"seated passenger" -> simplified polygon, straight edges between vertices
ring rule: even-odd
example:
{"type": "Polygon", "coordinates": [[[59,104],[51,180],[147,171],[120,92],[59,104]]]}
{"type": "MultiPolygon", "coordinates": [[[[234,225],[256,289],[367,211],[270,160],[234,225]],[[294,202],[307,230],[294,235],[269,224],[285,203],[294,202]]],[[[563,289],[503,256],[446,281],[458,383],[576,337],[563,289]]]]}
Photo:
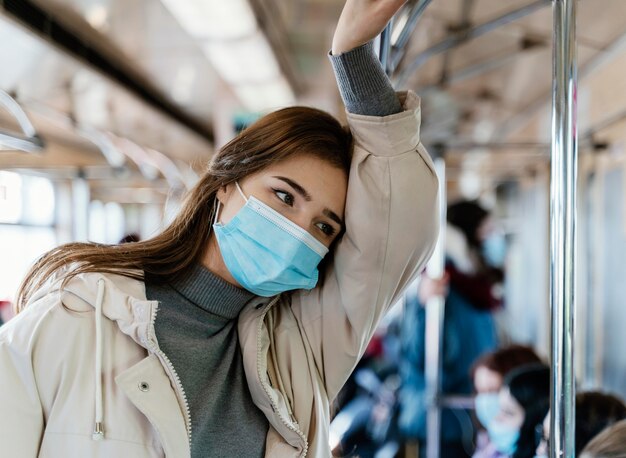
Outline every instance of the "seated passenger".
{"type": "Polygon", "coordinates": [[[478,455],[474,456],[487,457],[533,458],[535,449],[535,434],[536,426],[541,422],[549,408],[550,368],[542,364],[532,364],[519,367],[510,372],[506,377],[502,388],[499,394],[499,412],[486,426],[489,438],[489,446],[478,455]]]}
{"type": "MultiPolygon", "coordinates": [[[[599,392],[590,391],[586,392],[578,393],[576,397],[575,418],[575,449],[577,457],[588,442],[608,426],[621,420],[626,418],[626,405],[622,400],[615,396],[599,392]]],[[[535,454],[539,457],[548,456],[548,445],[550,430],[550,422],[549,415],[546,415],[543,424],[543,433],[535,454]]]]}
{"type": "MultiPolygon", "coordinates": [[[[431,297],[446,295],[442,355],[442,390],[443,394],[472,395],[473,388],[468,374],[473,361],[482,354],[496,348],[497,342],[495,323],[491,311],[501,306],[500,284],[503,278],[502,267],[504,259],[504,239],[495,227],[487,211],[474,202],[462,201],[449,206],[447,214],[448,224],[446,231],[446,280],[436,280],[423,276],[417,291],[409,292],[406,298],[404,318],[401,333],[401,352],[400,371],[403,383],[400,395],[399,427],[407,438],[418,440],[423,447],[426,439],[426,414],[427,410],[425,372],[425,305],[431,297]]],[[[441,435],[442,441],[441,458],[470,456],[472,447],[470,440],[463,443],[463,437],[473,438],[470,414],[464,410],[442,409],[441,435]]]]}
{"type": "Polygon", "coordinates": [[[607,428],[589,442],[580,455],[581,458],[626,458],[626,420],[623,420],[607,428]]]}
{"type": "MultiPolygon", "coordinates": [[[[493,352],[485,353],[474,362],[470,373],[476,393],[475,402],[475,413],[481,425],[486,428],[489,423],[496,417],[499,411],[499,392],[503,385],[505,376],[512,370],[523,365],[542,362],[541,360],[531,347],[520,345],[512,345],[493,352]]],[[[473,456],[477,458],[487,458],[499,455],[490,444],[486,431],[481,431],[477,434],[476,443],[476,449],[473,456]]]]}

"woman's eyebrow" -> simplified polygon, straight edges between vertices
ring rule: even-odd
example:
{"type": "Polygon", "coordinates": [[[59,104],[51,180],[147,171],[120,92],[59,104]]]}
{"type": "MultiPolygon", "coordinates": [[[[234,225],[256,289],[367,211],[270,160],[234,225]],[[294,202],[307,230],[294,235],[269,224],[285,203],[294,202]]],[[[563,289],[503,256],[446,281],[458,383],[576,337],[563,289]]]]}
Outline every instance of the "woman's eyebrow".
{"type": "MultiPolygon", "coordinates": [[[[308,192],[300,185],[296,182],[286,177],[278,176],[272,177],[278,179],[286,183],[290,186],[307,201],[311,201],[313,199],[308,192]]],[[[343,220],[334,212],[326,207],[323,211],[323,214],[334,221],[342,227],[344,226],[343,220]]]]}
{"type": "Polygon", "coordinates": [[[307,201],[311,201],[312,199],[310,195],[302,186],[290,179],[285,177],[279,176],[274,176],[274,178],[278,179],[288,184],[289,185],[299,194],[307,201]]]}
{"type": "Polygon", "coordinates": [[[327,208],[323,209],[323,214],[334,221],[342,227],[344,227],[344,224],[342,220],[336,213],[331,210],[327,208]]]}

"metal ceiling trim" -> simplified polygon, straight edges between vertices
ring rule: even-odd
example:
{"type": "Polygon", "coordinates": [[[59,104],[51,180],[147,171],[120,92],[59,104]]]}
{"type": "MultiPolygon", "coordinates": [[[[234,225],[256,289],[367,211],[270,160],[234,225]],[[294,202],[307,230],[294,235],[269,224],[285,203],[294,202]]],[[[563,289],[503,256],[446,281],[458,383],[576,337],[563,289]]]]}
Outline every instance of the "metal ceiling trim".
{"type": "Polygon", "coordinates": [[[42,151],[44,147],[43,141],[39,136],[31,137],[26,137],[4,131],[0,131],[0,153],[3,151],[12,151],[10,152],[19,151],[29,153],[38,153],[42,151]]]}
{"type": "Polygon", "coordinates": [[[79,36],[62,22],[32,0],[0,0],[0,12],[31,30],[66,54],[89,66],[115,83],[123,87],[153,108],[194,132],[211,143],[214,141],[213,131],[169,101],[163,94],[146,81],[142,81],[120,60],[113,59],[102,50],[95,40],[90,40],[84,36],[79,36]]]}
{"type": "Polygon", "coordinates": [[[41,152],[44,146],[44,142],[37,133],[33,125],[24,111],[17,101],[6,92],[0,90],[0,105],[4,107],[17,121],[24,135],[0,130],[0,151],[20,151],[30,153],[36,153],[41,152]]]}
{"type": "MultiPolygon", "coordinates": [[[[550,89],[533,100],[525,107],[520,110],[512,117],[504,121],[498,132],[497,140],[503,140],[523,126],[540,110],[547,105],[552,94],[552,90],[550,89]]],[[[612,58],[620,53],[626,46],[626,32],[624,32],[601,50],[585,64],[580,67],[578,77],[579,81],[583,80],[599,68],[611,61],[612,58]]]]}

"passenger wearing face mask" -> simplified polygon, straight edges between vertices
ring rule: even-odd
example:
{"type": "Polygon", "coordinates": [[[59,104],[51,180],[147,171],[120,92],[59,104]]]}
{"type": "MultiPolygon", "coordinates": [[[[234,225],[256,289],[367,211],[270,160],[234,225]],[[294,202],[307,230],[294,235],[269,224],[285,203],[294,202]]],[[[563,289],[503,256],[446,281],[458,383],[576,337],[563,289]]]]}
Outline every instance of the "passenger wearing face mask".
{"type": "Polygon", "coordinates": [[[487,420],[486,427],[491,447],[500,457],[517,458],[531,458],[535,457],[536,435],[536,428],[541,422],[549,408],[550,368],[542,364],[531,364],[514,369],[506,377],[498,396],[499,411],[491,421],[487,420]]]}
{"type": "Polygon", "coordinates": [[[359,360],[383,315],[401,296],[433,252],[438,230],[438,184],[433,164],[419,138],[419,98],[412,92],[396,94],[375,54],[373,42],[405,0],[348,0],[336,26],[330,58],[347,111],[348,129],[326,112],[307,107],[290,107],[266,115],[218,150],[173,222],[153,238],[133,243],[109,246],[86,243],[65,244],[44,255],[27,275],[19,295],[20,314],[0,330],[0,438],[3,457],[38,457],[330,457],[329,436],[330,404],[359,360]]]}
{"type": "Polygon", "coordinates": [[[519,345],[512,345],[484,354],[474,362],[470,373],[476,394],[475,399],[475,415],[483,429],[476,434],[476,449],[472,458],[499,458],[506,456],[496,450],[494,446],[490,443],[486,428],[499,413],[499,392],[503,385],[505,377],[514,369],[525,365],[541,363],[541,360],[531,347],[519,345]]]}
{"type": "MultiPolygon", "coordinates": [[[[442,280],[433,280],[422,274],[417,291],[409,291],[405,303],[405,310],[401,334],[402,347],[400,369],[403,381],[400,397],[399,426],[409,440],[418,440],[423,448],[426,440],[425,357],[426,351],[424,338],[426,313],[424,307],[430,298],[436,295],[446,296],[444,323],[442,358],[442,392],[446,394],[471,395],[473,391],[472,382],[469,376],[471,364],[481,355],[496,348],[497,344],[496,329],[492,312],[502,306],[501,285],[503,280],[504,248],[501,242],[487,242],[491,238],[504,241],[500,232],[487,211],[475,202],[463,201],[449,205],[447,214],[446,241],[446,277],[442,280]]],[[[474,435],[470,413],[465,410],[442,409],[441,448],[441,457],[455,457],[470,456],[473,449],[472,439],[474,435]]]]}
{"type": "MultiPolygon", "coordinates": [[[[575,409],[575,453],[577,457],[586,445],[598,434],[607,427],[626,418],[626,405],[623,400],[614,395],[595,391],[589,391],[576,394],[575,409]]],[[[542,423],[537,427],[538,439],[536,454],[537,458],[545,458],[548,454],[548,445],[550,434],[550,419],[548,413],[542,423]]]]}

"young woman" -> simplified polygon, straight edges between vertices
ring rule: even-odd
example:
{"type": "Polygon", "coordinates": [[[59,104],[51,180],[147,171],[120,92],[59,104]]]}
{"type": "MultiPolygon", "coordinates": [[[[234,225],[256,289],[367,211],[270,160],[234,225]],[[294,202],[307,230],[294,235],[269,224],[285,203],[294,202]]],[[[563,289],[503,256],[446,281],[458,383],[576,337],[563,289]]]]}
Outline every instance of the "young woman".
{"type": "MultiPolygon", "coordinates": [[[[496,417],[500,410],[499,394],[508,373],[517,368],[525,365],[542,363],[540,358],[531,347],[520,345],[512,345],[484,354],[475,361],[470,372],[476,394],[475,399],[475,414],[482,427],[486,428],[496,417]]],[[[497,451],[494,445],[490,442],[486,429],[479,431],[476,437],[476,448],[472,458],[501,458],[505,455],[497,451]]]]}
{"type": "Polygon", "coordinates": [[[536,444],[536,429],[549,410],[550,367],[540,364],[531,364],[514,369],[506,377],[502,388],[499,394],[499,411],[493,420],[486,425],[490,443],[498,454],[497,456],[516,458],[533,458],[536,444]]]}
{"type": "Polygon", "coordinates": [[[419,101],[413,93],[396,96],[375,58],[370,43],[404,2],[398,0],[347,0],[334,35],[331,58],[348,112],[349,133],[327,114],[308,108],[282,109],[263,118],[221,149],[169,228],[150,240],[115,246],[75,243],[57,248],[40,259],[24,281],[19,302],[21,313],[0,331],[0,442],[5,456],[130,456],[134,457],[245,456],[329,456],[329,406],[366,347],[379,320],[430,256],[437,231],[437,182],[430,159],[419,141],[419,101]]]}

